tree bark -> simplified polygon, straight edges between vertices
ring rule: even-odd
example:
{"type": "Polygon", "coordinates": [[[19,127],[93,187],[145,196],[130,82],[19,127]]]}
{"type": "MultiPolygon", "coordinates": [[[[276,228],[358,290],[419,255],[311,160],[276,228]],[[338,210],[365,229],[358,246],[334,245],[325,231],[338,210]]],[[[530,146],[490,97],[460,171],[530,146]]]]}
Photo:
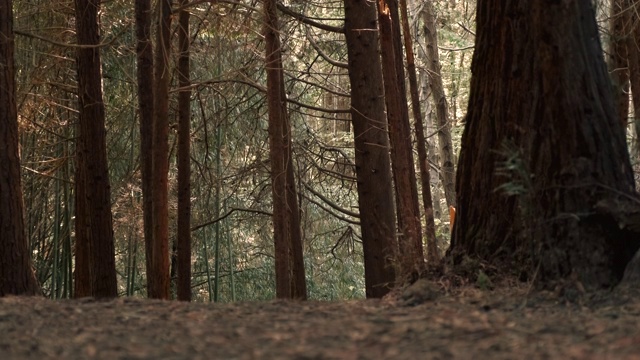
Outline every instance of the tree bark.
{"type": "Polygon", "coordinates": [[[345,32],[347,45],[349,73],[351,88],[351,117],[354,133],[357,186],[365,269],[365,289],[367,298],[380,298],[388,293],[395,280],[395,270],[392,264],[396,247],[395,229],[396,223],[389,151],[389,140],[385,115],[383,80],[379,53],[380,49],[376,23],[377,14],[374,6],[366,0],[345,0],[345,32]]]}
{"type": "Polygon", "coordinates": [[[83,197],[84,212],[77,212],[76,219],[83,217],[89,233],[89,260],[91,287],[91,295],[95,297],[117,297],[117,282],[115,266],[115,255],[112,220],[109,174],[107,162],[105,116],[104,104],[102,98],[102,80],[99,42],[100,40],[98,22],[99,0],[75,0],[76,28],[79,45],[95,45],[91,47],[78,47],[77,52],[78,96],[79,114],[79,141],[82,160],[78,164],[82,167],[79,174],[84,183],[77,195],[83,197]]]}
{"type": "Polygon", "coordinates": [[[0,191],[0,250],[0,297],[7,295],[34,295],[39,294],[40,290],[31,265],[31,257],[25,232],[23,213],[22,187],[21,183],[19,149],[14,58],[13,9],[11,0],[0,0],[0,145],[0,191]]]}
{"type": "Polygon", "coordinates": [[[169,246],[168,231],[168,175],[169,157],[168,134],[169,88],[170,80],[169,61],[171,49],[170,27],[171,23],[171,0],[160,0],[158,4],[158,23],[154,69],[154,113],[152,161],[152,217],[153,235],[151,249],[151,271],[147,272],[149,286],[148,293],[150,298],[169,299],[170,289],[169,246]]]}
{"type": "Polygon", "coordinates": [[[422,193],[422,197],[426,223],[427,251],[427,259],[429,263],[434,264],[439,260],[440,256],[438,251],[436,238],[434,213],[430,182],[430,166],[427,154],[427,148],[426,139],[424,133],[424,124],[420,104],[417,76],[417,72],[415,64],[414,55],[408,16],[407,4],[406,0],[399,1],[402,18],[402,25],[404,45],[406,56],[412,106],[416,135],[422,193]]]}
{"type": "Polygon", "coordinates": [[[448,206],[456,206],[455,191],[455,164],[451,134],[451,125],[448,112],[448,107],[441,74],[438,50],[437,31],[433,6],[431,1],[426,1],[421,13],[423,21],[423,31],[425,36],[427,63],[427,69],[430,79],[430,85],[436,109],[436,115],[438,126],[438,138],[440,154],[441,175],[444,188],[445,196],[448,206]]]}
{"type": "MultiPolygon", "coordinates": [[[[178,97],[178,116],[179,120],[178,139],[178,213],[177,236],[177,292],[178,300],[185,301],[191,301],[191,231],[190,227],[191,205],[190,170],[190,122],[191,118],[190,103],[191,92],[188,88],[190,84],[190,56],[189,19],[190,15],[188,9],[184,9],[179,12],[179,21],[178,32],[180,52],[178,62],[178,73],[180,89],[178,97]]],[[[180,0],[180,7],[188,6],[189,0],[180,0]]]]}
{"type": "Polygon", "coordinates": [[[632,97],[633,111],[633,124],[635,135],[635,152],[637,157],[640,153],[640,54],[640,17],[638,12],[640,11],[640,2],[636,1],[629,10],[629,20],[630,32],[627,38],[627,49],[629,69],[629,80],[632,97]]]}
{"type": "Polygon", "coordinates": [[[266,54],[265,60],[267,76],[267,97],[269,117],[269,133],[272,187],[273,197],[273,215],[276,277],[276,297],[281,298],[307,299],[302,248],[302,238],[300,226],[300,216],[298,206],[298,199],[294,176],[291,145],[291,129],[286,107],[286,96],[285,92],[276,4],[276,0],[264,0],[264,22],[263,33],[265,38],[266,54]]]}
{"type": "Polygon", "coordinates": [[[607,288],[616,285],[622,277],[624,268],[640,245],[632,227],[619,221],[611,203],[620,203],[629,198],[637,199],[623,131],[616,116],[609,80],[600,45],[594,11],[589,1],[566,2],[546,1],[524,2],[506,2],[499,0],[487,0],[477,5],[477,39],[473,62],[469,105],[457,177],[458,206],[450,253],[456,263],[468,255],[486,261],[509,273],[519,268],[523,275],[531,276],[536,268],[535,279],[543,287],[554,287],[569,277],[579,280],[585,289],[607,288]]]}
{"type": "MultiPolygon", "coordinates": [[[[152,197],[152,154],[154,107],[153,64],[153,48],[151,38],[151,7],[150,0],[135,0],[136,32],[137,75],[138,89],[137,87],[140,136],[140,153],[141,187],[143,202],[143,220],[146,266],[147,275],[153,273],[152,261],[153,256],[152,197]]],[[[147,276],[147,291],[151,293],[153,277],[147,276]]]]}
{"type": "Polygon", "coordinates": [[[398,276],[410,278],[422,271],[424,264],[424,257],[422,245],[422,235],[414,164],[404,76],[402,49],[397,3],[385,0],[378,0],[378,19],[380,36],[382,65],[383,73],[387,114],[392,149],[391,153],[393,177],[395,181],[398,222],[401,235],[398,242],[399,246],[399,251],[397,255],[398,276]]]}

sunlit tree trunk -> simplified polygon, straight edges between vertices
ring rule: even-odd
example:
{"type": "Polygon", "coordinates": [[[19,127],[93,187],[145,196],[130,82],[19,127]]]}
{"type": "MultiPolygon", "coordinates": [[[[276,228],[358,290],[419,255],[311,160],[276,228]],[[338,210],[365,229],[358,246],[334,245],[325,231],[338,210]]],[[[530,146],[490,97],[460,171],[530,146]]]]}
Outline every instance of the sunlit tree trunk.
{"type": "Polygon", "coordinates": [[[414,166],[411,135],[404,78],[404,72],[401,37],[397,5],[394,1],[377,0],[380,37],[382,66],[385,92],[385,98],[390,137],[393,178],[395,182],[397,211],[399,228],[401,234],[398,241],[399,249],[397,256],[397,264],[400,268],[398,275],[402,277],[411,276],[421,271],[424,265],[420,216],[417,191],[417,184],[414,166]]]}
{"type": "Polygon", "coordinates": [[[83,197],[84,211],[76,213],[76,219],[83,217],[88,234],[90,279],[91,283],[91,295],[95,297],[117,297],[117,287],[109,176],[107,162],[105,116],[104,104],[102,98],[102,84],[98,20],[99,0],[75,0],[76,17],[75,21],[79,45],[95,45],[91,47],[78,47],[77,52],[78,96],[79,118],[79,134],[78,139],[82,159],[79,163],[81,169],[79,174],[84,185],[78,189],[78,197],[83,197]]]}
{"type": "MultiPolygon", "coordinates": [[[[180,90],[178,97],[178,116],[179,120],[178,139],[178,207],[177,242],[177,294],[178,300],[191,301],[191,231],[190,227],[191,205],[190,170],[190,120],[191,116],[190,105],[191,92],[188,88],[190,84],[190,60],[189,47],[190,43],[189,32],[189,12],[186,8],[179,12],[179,21],[178,32],[180,53],[178,63],[178,73],[180,90]]],[[[184,6],[188,5],[188,0],[181,0],[180,5],[184,6]]]]}
{"type": "Polygon", "coordinates": [[[455,263],[469,257],[482,259],[509,273],[519,270],[522,276],[534,276],[539,285],[553,288],[566,279],[580,282],[585,289],[610,288],[621,279],[625,267],[640,244],[632,223],[624,219],[624,209],[630,207],[637,215],[637,198],[623,130],[617,118],[608,75],[602,54],[594,12],[590,1],[559,2],[546,0],[517,2],[487,0],[478,4],[476,45],[472,66],[470,96],[457,178],[458,207],[450,253],[455,263]]]}
{"type": "Polygon", "coordinates": [[[356,173],[357,179],[359,209],[364,255],[366,297],[371,298],[378,298],[387,294],[395,279],[395,270],[392,264],[396,246],[395,229],[396,223],[389,151],[389,142],[385,113],[383,80],[379,52],[379,40],[376,24],[377,13],[374,6],[368,0],[345,0],[345,28],[351,89],[351,116],[354,133],[356,173]]]}
{"type": "Polygon", "coordinates": [[[16,105],[16,92],[14,58],[14,44],[12,0],[0,0],[0,175],[0,296],[11,295],[36,295],[40,292],[31,264],[31,258],[25,233],[20,167],[17,112],[16,105]]]}
{"type": "MultiPolygon", "coordinates": [[[[148,275],[152,273],[153,237],[152,216],[152,150],[153,132],[154,100],[153,73],[153,48],[151,40],[151,0],[135,0],[137,72],[137,80],[138,112],[140,127],[140,155],[141,187],[143,202],[143,221],[146,262],[146,270],[148,275]]],[[[147,292],[151,293],[153,277],[147,275],[147,292]]]]}
{"type": "Polygon", "coordinates": [[[629,23],[630,27],[629,34],[627,38],[627,49],[629,69],[630,87],[632,96],[633,112],[634,116],[633,121],[635,133],[635,152],[636,156],[640,155],[640,12],[640,2],[636,1],[629,10],[629,23]]]}
{"type": "Polygon", "coordinates": [[[423,31],[425,36],[427,63],[426,65],[429,76],[429,81],[436,110],[436,115],[438,127],[438,139],[440,156],[441,174],[446,200],[448,206],[456,206],[455,193],[455,164],[451,134],[451,126],[447,102],[442,79],[438,49],[437,34],[434,11],[432,1],[426,1],[422,10],[421,15],[423,22],[423,31]]]}
{"type": "Polygon", "coordinates": [[[171,25],[171,0],[159,0],[158,8],[157,36],[154,63],[154,114],[152,159],[152,220],[153,236],[151,240],[151,269],[147,273],[149,286],[148,297],[168,300],[170,293],[169,243],[168,234],[168,184],[169,151],[168,138],[169,124],[168,120],[169,102],[169,91],[170,77],[169,62],[171,47],[170,29],[171,25]]]}
{"type": "Polygon", "coordinates": [[[275,0],[264,0],[264,22],[263,31],[266,49],[267,94],[269,117],[269,130],[271,171],[273,199],[273,214],[276,274],[276,297],[281,298],[307,299],[302,248],[302,240],[297,192],[295,184],[292,158],[291,139],[291,127],[287,113],[279,34],[279,28],[275,0]]]}

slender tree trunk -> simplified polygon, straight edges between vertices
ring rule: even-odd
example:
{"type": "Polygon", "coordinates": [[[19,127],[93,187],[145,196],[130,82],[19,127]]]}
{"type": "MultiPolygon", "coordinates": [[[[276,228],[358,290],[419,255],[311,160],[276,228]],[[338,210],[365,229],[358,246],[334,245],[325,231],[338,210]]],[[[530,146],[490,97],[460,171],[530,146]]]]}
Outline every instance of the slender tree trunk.
{"type": "Polygon", "coordinates": [[[422,193],[422,197],[426,221],[427,253],[427,259],[429,263],[436,263],[440,257],[437,246],[433,203],[430,184],[430,167],[427,152],[427,147],[422,114],[420,104],[417,74],[414,57],[413,46],[409,24],[407,5],[407,0],[399,0],[402,19],[403,36],[405,52],[406,52],[407,66],[413,114],[416,132],[418,154],[422,193]]]}
{"type": "Polygon", "coordinates": [[[359,208],[364,257],[366,298],[379,298],[387,294],[395,279],[395,270],[392,263],[396,247],[395,229],[396,223],[389,151],[389,140],[385,115],[383,79],[379,53],[379,39],[376,26],[377,13],[374,6],[367,0],[345,0],[345,32],[347,45],[350,85],[351,83],[351,116],[354,133],[356,170],[359,208]]]}
{"type": "Polygon", "coordinates": [[[112,221],[110,188],[106,146],[105,111],[102,96],[102,83],[99,38],[98,15],[100,0],[75,0],[77,38],[79,45],[95,45],[95,47],[81,47],[77,49],[78,94],[80,134],[78,139],[83,160],[79,163],[82,167],[80,174],[84,183],[84,194],[78,191],[78,196],[84,197],[85,212],[77,213],[76,219],[85,215],[89,234],[89,259],[91,286],[91,295],[95,297],[117,297],[117,283],[115,265],[115,254],[112,221]]]}
{"type": "MultiPolygon", "coordinates": [[[[177,255],[178,259],[177,270],[178,279],[177,284],[177,290],[178,300],[191,301],[191,241],[190,218],[191,209],[190,168],[190,103],[191,91],[187,89],[190,84],[190,59],[189,48],[190,44],[189,31],[189,9],[182,9],[179,14],[179,24],[178,31],[180,52],[179,56],[178,71],[180,89],[178,100],[179,121],[178,138],[178,217],[177,240],[177,255]]],[[[188,0],[181,0],[180,7],[188,5],[188,0]]]]}
{"type": "MultiPolygon", "coordinates": [[[[152,154],[154,103],[153,68],[153,48],[151,40],[151,9],[150,0],[135,0],[136,32],[137,44],[136,48],[137,58],[137,79],[138,85],[137,89],[140,125],[140,150],[141,186],[143,202],[143,222],[147,275],[152,274],[153,243],[152,210],[152,154]]],[[[153,277],[147,276],[147,292],[151,293],[153,277]]]]}
{"type": "Polygon", "coordinates": [[[629,35],[627,38],[627,49],[629,69],[630,87],[632,96],[633,110],[634,117],[633,121],[635,133],[635,148],[636,154],[640,154],[640,17],[639,13],[640,9],[640,2],[636,1],[629,10],[629,35]]]}
{"type": "Polygon", "coordinates": [[[608,53],[609,58],[608,63],[614,90],[614,100],[616,104],[616,109],[619,121],[625,130],[627,125],[629,109],[629,77],[628,54],[627,48],[629,36],[631,35],[629,20],[630,20],[630,7],[631,5],[629,0],[611,0],[610,28],[611,38],[610,47],[608,53]]]}
{"type": "Polygon", "coordinates": [[[306,299],[306,286],[304,282],[304,269],[302,257],[302,241],[298,205],[298,199],[294,179],[291,145],[291,129],[286,108],[286,98],[282,68],[281,50],[276,5],[275,0],[264,0],[264,24],[263,31],[266,47],[267,97],[269,112],[269,128],[271,171],[273,196],[273,213],[276,275],[276,297],[283,298],[306,299]]]}
{"type": "Polygon", "coordinates": [[[171,49],[170,27],[171,23],[171,0],[159,0],[156,48],[154,63],[154,86],[155,90],[152,161],[152,217],[153,235],[151,249],[151,271],[146,274],[149,278],[149,298],[168,299],[170,294],[169,243],[168,234],[168,175],[169,155],[168,134],[169,88],[170,80],[169,61],[171,49]]]}
{"type": "Polygon", "coordinates": [[[404,72],[397,3],[385,0],[377,0],[379,25],[386,107],[389,126],[393,176],[395,181],[398,222],[402,234],[399,239],[399,251],[397,261],[400,268],[398,275],[402,277],[411,277],[422,270],[424,264],[420,218],[415,171],[414,166],[406,93],[404,82],[404,72]]]}
{"type": "Polygon", "coordinates": [[[425,38],[427,61],[427,70],[430,77],[430,84],[436,108],[436,114],[438,126],[438,135],[440,155],[441,174],[444,187],[445,195],[448,206],[456,206],[455,191],[455,175],[453,147],[451,137],[451,124],[449,119],[448,108],[440,68],[437,38],[437,34],[434,11],[432,1],[426,1],[424,7],[422,8],[423,30],[425,38]]]}
{"type": "Polygon", "coordinates": [[[31,257],[25,232],[20,167],[17,114],[16,103],[16,93],[14,59],[13,9],[11,0],[0,0],[0,145],[0,191],[0,250],[0,297],[7,295],[34,295],[39,294],[40,290],[31,265],[31,257]]]}
{"type": "Polygon", "coordinates": [[[517,2],[486,0],[477,7],[477,41],[472,66],[470,96],[457,178],[458,206],[450,253],[456,263],[469,256],[484,260],[509,273],[520,270],[522,276],[534,276],[539,285],[553,288],[566,283],[566,279],[579,282],[584,289],[610,288],[620,282],[626,265],[640,245],[636,221],[634,225],[623,217],[625,208],[636,206],[629,214],[638,214],[637,198],[623,130],[619,123],[599,40],[595,14],[590,1],[560,2],[548,0],[517,2]]]}

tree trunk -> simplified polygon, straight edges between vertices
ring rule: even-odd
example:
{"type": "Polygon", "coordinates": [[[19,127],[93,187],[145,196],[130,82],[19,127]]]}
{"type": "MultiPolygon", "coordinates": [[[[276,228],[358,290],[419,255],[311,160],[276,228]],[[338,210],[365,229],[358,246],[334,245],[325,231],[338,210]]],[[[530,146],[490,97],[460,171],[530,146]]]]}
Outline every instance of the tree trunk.
{"type": "Polygon", "coordinates": [[[437,38],[437,30],[433,6],[431,1],[426,1],[421,13],[424,24],[423,28],[426,46],[427,70],[430,77],[430,85],[436,109],[436,115],[438,126],[438,137],[440,154],[441,174],[446,200],[448,206],[456,206],[455,191],[455,170],[454,166],[455,162],[451,137],[451,124],[449,119],[448,108],[440,68],[437,38]]]}
{"type": "Polygon", "coordinates": [[[630,8],[631,5],[629,0],[611,0],[610,27],[611,38],[609,51],[607,52],[609,69],[613,85],[614,100],[619,121],[625,130],[627,125],[629,108],[629,77],[628,54],[627,47],[630,34],[630,8]]]}
{"type": "Polygon", "coordinates": [[[265,38],[266,54],[265,60],[267,76],[267,96],[269,116],[269,131],[271,170],[273,198],[273,214],[276,276],[276,297],[281,298],[306,299],[306,285],[304,279],[304,265],[302,255],[302,239],[298,206],[298,200],[294,177],[291,146],[291,128],[287,113],[279,34],[279,28],[275,0],[264,0],[264,22],[263,33],[265,38]]]}
{"type": "Polygon", "coordinates": [[[640,54],[640,15],[639,17],[640,6],[640,2],[634,2],[633,6],[629,10],[629,19],[630,33],[627,39],[627,49],[629,69],[630,87],[632,96],[633,112],[634,116],[633,121],[635,133],[635,147],[636,157],[640,152],[640,54]]]}
{"type": "Polygon", "coordinates": [[[420,103],[416,69],[410,29],[409,25],[407,5],[406,0],[399,1],[402,18],[403,37],[407,61],[407,67],[412,105],[413,115],[415,124],[422,193],[422,197],[426,221],[427,253],[427,259],[429,263],[434,264],[439,260],[440,256],[438,252],[436,237],[434,211],[430,183],[430,167],[427,152],[427,148],[426,139],[424,133],[424,127],[420,103]]]}
{"type": "Polygon", "coordinates": [[[349,73],[351,88],[351,116],[354,133],[356,170],[359,208],[364,257],[366,298],[379,298],[387,294],[395,279],[395,272],[392,263],[396,248],[395,229],[395,217],[387,125],[384,112],[384,96],[382,71],[379,54],[379,40],[376,25],[377,10],[366,0],[345,0],[345,32],[347,45],[349,73]]]}
{"type": "Polygon", "coordinates": [[[591,3],[586,1],[568,2],[544,1],[518,2],[487,0],[477,7],[477,40],[472,66],[470,97],[457,178],[458,207],[450,253],[456,263],[466,256],[477,257],[511,273],[518,268],[527,276],[537,269],[535,280],[542,286],[553,287],[566,278],[576,278],[587,289],[612,287],[621,279],[626,265],[640,244],[630,226],[618,220],[615,207],[610,205],[635,197],[633,175],[626,148],[624,133],[617,118],[591,3]]]}
{"type": "Polygon", "coordinates": [[[171,0],[160,0],[158,10],[158,23],[155,58],[154,85],[155,89],[152,162],[152,217],[153,235],[151,249],[151,271],[147,272],[149,286],[148,296],[152,298],[169,299],[170,291],[169,247],[168,230],[168,173],[169,159],[168,132],[169,90],[170,78],[169,63],[171,44],[170,32],[171,18],[171,0]]]}
{"type": "MultiPolygon", "coordinates": [[[[137,75],[138,88],[137,89],[140,125],[140,153],[141,187],[143,202],[143,222],[147,275],[153,274],[152,259],[153,255],[152,198],[152,154],[154,103],[153,70],[153,49],[151,39],[151,9],[150,0],[135,0],[136,31],[137,75]]],[[[149,294],[153,277],[147,276],[147,290],[149,294]]]]}
{"type": "Polygon", "coordinates": [[[16,103],[16,93],[14,57],[13,13],[12,0],[0,0],[0,145],[0,201],[0,256],[0,297],[7,295],[34,295],[39,294],[40,290],[31,265],[31,257],[25,232],[20,167],[17,114],[16,103]]]}
{"type": "MultiPolygon", "coordinates": [[[[177,238],[177,255],[178,259],[177,270],[177,292],[178,300],[191,301],[191,231],[190,227],[191,201],[190,176],[190,122],[191,118],[190,105],[191,92],[188,88],[190,84],[190,55],[189,20],[190,14],[187,8],[179,11],[179,21],[178,32],[180,53],[178,63],[178,73],[180,89],[178,100],[178,115],[179,119],[178,140],[178,215],[177,238]]],[[[180,7],[188,5],[189,0],[180,0],[180,7]]]]}
{"type": "Polygon", "coordinates": [[[378,16],[386,106],[390,137],[393,176],[395,181],[397,210],[399,229],[402,234],[399,239],[399,251],[397,255],[398,275],[402,277],[411,277],[421,271],[424,266],[424,260],[416,178],[414,166],[406,93],[404,82],[404,72],[401,39],[397,3],[385,0],[377,0],[378,16]]]}
{"type": "Polygon", "coordinates": [[[78,196],[83,196],[85,211],[77,214],[76,219],[85,215],[89,234],[89,259],[91,286],[91,295],[95,297],[117,297],[117,283],[115,265],[115,255],[112,220],[109,175],[107,162],[105,116],[104,104],[102,100],[102,83],[99,38],[98,18],[99,0],[75,0],[77,38],[79,45],[96,45],[92,47],[81,47],[77,49],[77,64],[79,119],[80,131],[78,139],[82,156],[80,176],[84,182],[83,193],[79,191],[78,196]]]}

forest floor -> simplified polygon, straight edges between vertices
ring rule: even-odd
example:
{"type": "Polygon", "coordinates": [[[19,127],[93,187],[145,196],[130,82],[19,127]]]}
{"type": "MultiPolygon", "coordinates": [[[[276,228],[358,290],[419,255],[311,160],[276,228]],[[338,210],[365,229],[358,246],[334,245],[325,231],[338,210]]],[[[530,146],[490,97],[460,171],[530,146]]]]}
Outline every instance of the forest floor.
{"type": "Polygon", "coordinates": [[[295,302],[281,301],[222,304],[189,303],[123,298],[107,301],[88,299],[54,301],[41,298],[8,297],[0,299],[0,359],[400,359],[640,359],[640,299],[637,295],[612,293],[575,297],[571,301],[552,293],[529,293],[527,289],[510,287],[484,291],[471,286],[445,291],[441,285],[422,280],[405,290],[399,290],[386,299],[338,302],[295,302]]]}

